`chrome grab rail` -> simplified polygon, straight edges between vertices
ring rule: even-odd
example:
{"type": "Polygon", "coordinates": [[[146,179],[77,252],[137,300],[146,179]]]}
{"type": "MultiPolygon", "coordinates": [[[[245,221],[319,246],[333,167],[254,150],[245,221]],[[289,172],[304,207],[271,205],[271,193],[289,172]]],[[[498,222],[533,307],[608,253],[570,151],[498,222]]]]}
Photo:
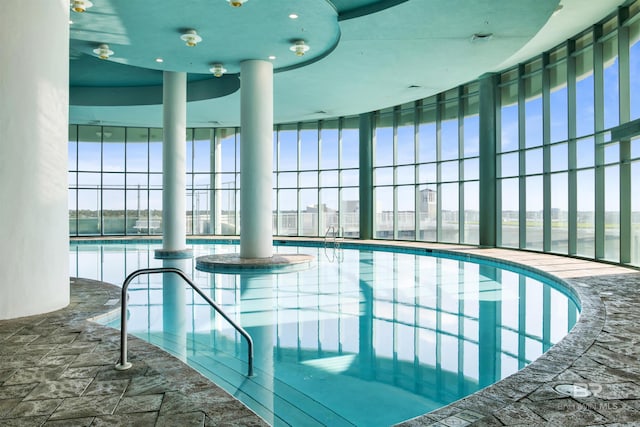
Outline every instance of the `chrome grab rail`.
{"type": "Polygon", "coordinates": [[[133,365],[127,359],[127,299],[126,292],[131,281],[136,277],[143,274],[166,273],[174,273],[180,276],[219,314],[233,326],[235,330],[246,339],[248,346],[248,372],[247,376],[253,376],[253,342],[249,334],[240,326],[236,323],[223,311],[221,307],[200,290],[183,271],[177,268],[163,267],[165,268],[149,268],[137,270],[127,276],[122,286],[121,307],[121,354],[119,363],[115,367],[116,370],[128,370],[133,365]]]}
{"type": "Polygon", "coordinates": [[[334,249],[335,248],[339,248],[340,244],[339,245],[338,239],[340,239],[341,241],[340,235],[341,231],[343,236],[344,236],[344,228],[342,227],[337,228],[333,225],[332,225],[327,228],[324,238],[324,244],[325,248],[327,247],[327,243],[329,238],[329,234],[331,233],[333,237],[332,241],[334,249]]]}

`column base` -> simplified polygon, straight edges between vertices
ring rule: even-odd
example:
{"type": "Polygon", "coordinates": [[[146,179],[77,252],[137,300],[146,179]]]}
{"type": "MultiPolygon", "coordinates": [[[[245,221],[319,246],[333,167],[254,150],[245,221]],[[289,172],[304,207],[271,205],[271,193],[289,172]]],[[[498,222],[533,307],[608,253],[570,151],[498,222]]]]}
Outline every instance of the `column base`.
{"type": "Polygon", "coordinates": [[[286,273],[294,271],[298,271],[310,268],[314,257],[306,254],[277,254],[267,258],[243,258],[237,253],[230,254],[220,254],[203,256],[196,258],[196,269],[202,271],[220,273],[249,273],[253,272],[260,273],[286,273]]]}
{"type": "Polygon", "coordinates": [[[187,259],[193,257],[193,250],[191,249],[167,250],[163,249],[156,249],[154,255],[154,259],[187,259]]]}

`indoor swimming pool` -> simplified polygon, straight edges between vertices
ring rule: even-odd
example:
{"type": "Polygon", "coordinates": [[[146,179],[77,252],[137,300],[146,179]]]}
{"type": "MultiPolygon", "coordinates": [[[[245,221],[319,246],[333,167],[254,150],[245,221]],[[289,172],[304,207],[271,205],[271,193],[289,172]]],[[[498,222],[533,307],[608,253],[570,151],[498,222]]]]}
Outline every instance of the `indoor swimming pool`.
{"type": "MultiPolygon", "coordinates": [[[[444,252],[344,243],[338,247],[317,242],[275,241],[274,253],[304,253],[316,257],[308,269],[272,274],[258,271],[237,273],[209,273],[195,269],[197,256],[240,252],[236,241],[190,242],[195,258],[184,260],[154,260],[154,250],[161,247],[160,241],[72,241],[70,249],[70,275],[121,285],[126,276],[139,268],[176,267],[186,272],[192,280],[254,338],[255,376],[247,377],[247,347],[241,336],[177,275],[159,274],[136,277],[129,287],[128,332],[163,348],[199,371],[245,404],[272,425],[389,426],[439,408],[487,386],[523,368],[564,337],[578,320],[579,308],[571,293],[545,276],[497,262],[444,252]]],[[[117,329],[120,325],[119,310],[102,321],[117,329]]]]}

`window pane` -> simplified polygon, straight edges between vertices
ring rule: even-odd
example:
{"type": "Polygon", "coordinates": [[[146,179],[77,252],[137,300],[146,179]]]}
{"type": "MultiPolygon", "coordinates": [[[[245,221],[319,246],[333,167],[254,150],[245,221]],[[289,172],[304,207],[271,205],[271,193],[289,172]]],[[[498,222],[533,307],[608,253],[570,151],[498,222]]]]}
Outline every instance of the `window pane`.
{"type": "Polygon", "coordinates": [[[605,225],[605,240],[605,259],[616,262],[619,262],[620,232],[620,204],[619,193],[620,183],[619,178],[620,170],[618,165],[613,166],[609,166],[605,168],[605,225]]]}
{"type": "Polygon", "coordinates": [[[374,168],[374,185],[378,186],[385,185],[393,185],[394,181],[393,180],[393,167],[387,167],[385,168],[374,168]]]}
{"type": "Polygon", "coordinates": [[[595,219],[594,174],[593,168],[577,172],[577,230],[576,234],[577,238],[577,255],[589,257],[593,258],[595,254],[595,249],[594,245],[595,239],[594,229],[595,219]]]}
{"type": "Polygon", "coordinates": [[[567,156],[568,144],[566,143],[562,143],[550,146],[550,155],[551,171],[560,171],[567,170],[568,166],[568,160],[567,156]]]}
{"type": "Polygon", "coordinates": [[[194,133],[194,139],[193,144],[194,148],[193,171],[196,172],[211,172],[213,169],[211,162],[212,152],[212,147],[213,131],[210,129],[196,129],[194,133]]]}
{"type": "MultiPolygon", "coordinates": [[[[306,189],[299,192],[301,211],[301,216],[300,220],[301,226],[300,235],[307,236],[319,236],[318,223],[318,214],[319,210],[318,201],[318,189],[306,189]]],[[[322,229],[322,233],[326,232],[322,229]]]]}
{"type": "Polygon", "coordinates": [[[147,172],[149,169],[148,160],[149,162],[148,129],[146,128],[126,128],[126,135],[127,139],[126,148],[126,168],[128,172],[147,172]]]}
{"type": "Polygon", "coordinates": [[[459,163],[456,159],[456,161],[442,162],[440,166],[441,166],[441,182],[454,181],[458,181],[459,167],[459,163]]]}
{"type": "Polygon", "coordinates": [[[441,184],[440,189],[442,194],[441,199],[442,206],[441,210],[442,234],[440,238],[442,242],[458,243],[459,237],[459,219],[458,215],[459,211],[458,183],[452,183],[448,184],[441,184]]]}
{"type": "Polygon", "coordinates": [[[321,142],[320,167],[322,169],[333,169],[338,168],[338,122],[335,120],[322,122],[322,129],[320,133],[321,142]]]}
{"type": "Polygon", "coordinates": [[[440,142],[441,146],[441,160],[457,159],[459,152],[459,138],[458,115],[458,101],[449,101],[441,105],[441,127],[440,132],[441,138],[440,142]]]}
{"type": "Polygon", "coordinates": [[[526,171],[526,175],[537,174],[542,173],[543,169],[543,151],[541,147],[537,149],[532,149],[525,151],[526,159],[525,157],[526,171]]]}
{"type": "Polygon", "coordinates": [[[359,193],[357,188],[344,188],[340,190],[340,225],[343,231],[345,237],[359,237],[359,193]]]}
{"type": "Polygon", "coordinates": [[[126,191],[127,221],[126,234],[148,234],[150,230],[148,219],[148,191],[145,187],[140,189],[130,190],[126,191]]]}
{"type": "Polygon", "coordinates": [[[162,172],[162,161],[163,129],[150,129],[149,144],[149,172],[162,172]]]}
{"type": "Polygon", "coordinates": [[[543,215],[542,176],[528,177],[526,183],[526,249],[543,250],[543,215]]]}
{"type": "Polygon", "coordinates": [[[422,109],[418,131],[419,143],[419,162],[429,162],[437,160],[436,157],[437,152],[436,149],[436,109],[435,105],[425,105],[422,109]]]}
{"type": "Polygon", "coordinates": [[[500,164],[501,168],[499,176],[502,177],[519,176],[519,160],[520,152],[512,152],[512,153],[500,155],[500,164]]]}
{"type": "Polygon", "coordinates": [[[593,65],[593,49],[590,47],[576,56],[576,126],[577,130],[576,134],[578,137],[586,135],[590,135],[594,133],[594,88],[593,65]]]}
{"type": "Polygon", "coordinates": [[[324,188],[329,187],[337,187],[338,185],[338,171],[324,171],[320,172],[320,187],[324,188]]]}
{"type": "Polygon", "coordinates": [[[317,187],[318,185],[318,172],[313,171],[315,172],[300,172],[300,187],[317,187]]]}
{"type": "Polygon", "coordinates": [[[595,153],[594,138],[590,137],[579,140],[576,142],[577,158],[577,168],[590,167],[594,166],[595,153]]]}
{"type": "Polygon", "coordinates": [[[400,165],[405,164],[415,163],[414,122],[414,113],[413,109],[405,109],[400,112],[397,133],[397,160],[396,164],[400,165]]]}
{"type": "Polygon", "coordinates": [[[300,153],[300,170],[318,170],[318,132],[316,123],[310,124],[303,124],[300,133],[301,144],[300,153]]]}
{"type": "Polygon", "coordinates": [[[378,166],[393,165],[393,111],[380,112],[376,120],[374,155],[374,166],[378,166]]]}
{"type": "Polygon", "coordinates": [[[432,182],[437,182],[437,166],[434,162],[429,164],[423,164],[419,166],[419,180],[421,183],[432,182]]]}
{"type": "Polygon", "coordinates": [[[565,141],[568,137],[568,99],[566,78],[567,80],[566,62],[562,62],[555,66],[550,68],[549,72],[550,78],[550,113],[549,117],[550,123],[550,142],[565,141]]]}
{"type": "Polygon", "coordinates": [[[551,251],[566,254],[568,253],[568,186],[567,173],[551,174],[551,251]]]}
{"type": "Polygon", "coordinates": [[[509,151],[517,149],[519,146],[518,110],[518,105],[517,101],[518,97],[517,92],[517,84],[511,84],[501,88],[501,108],[500,113],[501,121],[500,125],[501,145],[501,151],[509,151]]]}
{"type": "Polygon", "coordinates": [[[397,238],[402,239],[411,240],[415,239],[415,188],[412,184],[411,186],[401,186],[397,188],[397,198],[398,204],[397,208],[398,222],[398,233],[397,238]]]}
{"type": "Polygon", "coordinates": [[[298,235],[297,194],[297,190],[278,190],[278,220],[277,235],[298,235]]]}
{"type": "Polygon", "coordinates": [[[479,179],[479,158],[474,158],[472,159],[464,160],[464,180],[475,180],[479,179]]]}
{"type": "Polygon", "coordinates": [[[77,149],[78,161],[78,171],[99,171],[102,169],[101,150],[101,139],[99,135],[101,134],[101,128],[97,126],[78,126],[78,145],[77,149]]]}
{"type": "Polygon", "coordinates": [[[375,224],[374,225],[375,237],[383,239],[393,239],[393,225],[394,221],[393,208],[393,187],[376,187],[374,190],[375,203],[376,207],[375,209],[376,215],[374,220],[375,224]]]}
{"type": "Polygon", "coordinates": [[[479,155],[479,95],[473,95],[464,99],[464,157],[476,156],[479,155]]]}
{"type": "Polygon", "coordinates": [[[282,126],[278,134],[279,140],[279,160],[277,166],[278,170],[283,171],[295,171],[298,167],[298,139],[297,130],[294,125],[289,125],[287,126],[282,126]]]}
{"type": "MultiPolygon", "coordinates": [[[[219,142],[219,149],[221,150],[220,159],[221,172],[235,172],[236,158],[236,136],[234,128],[216,129],[216,136],[219,142]]],[[[274,161],[274,167],[276,164],[274,161]]]]}
{"type": "Polygon", "coordinates": [[[319,223],[319,230],[323,236],[329,226],[339,227],[338,220],[338,198],[339,196],[337,187],[330,189],[321,189],[319,194],[320,198],[319,223]]]}
{"type": "Polygon", "coordinates": [[[502,235],[501,242],[501,246],[514,247],[519,247],[519,187],[518,178],[506,179],[501,180],[501,202],[502,208],[501,231],[502,235]]]}
{"type": "Polygon", "coordinates": [[[428,241],[437,241],[437,226],[436,222],[437,214],[437,189],[436,185],[422,185],[419,189],[419,227],[420,233],[418,237],[419,240],[428,241]]]}
{"type": "Polygon", "coordinates": [[[415,181],[415,166],[401,166],[396,169],[397,180],[396,178],[396,184],[400,185],[405,184],[413,184],[415,181]]]}
{"type": "Polygon", "coordinates": [[[475,182],[466,182],[464,185],[464,241],[461,243],[474,244],[479,244],[479,184],[476,180],[475,182]]]}
{"type": "Polygon", "coordinates": [[[629,35],[630,45],[629,49],[630,71],[630,87],[629,89],[631,105],[631,120],[640,118],[640,21],[637,20],[629,26],[629,35]]]}
{"type": "Polygon", "coordinates": [[[542,145],[542,75],[539,73],[524,79],[525,93],[525,103],[524,107],[525,111],[525,143],[526,147],[530,147],[542,145]]]}
{"type": "Polygon", "coordinates": [[[341,153],[340,166],[343,168],[355,168],[359,167],[359,118],[355,117],[355,118],[344,119],[342,123],[341,138],[341,153]]]}
{"type": "Polygon", "coordinates": [[[81,189],[77,191],[78,197],[78,235],[87,235],[100,234],[101,230],[101,219],[100,215],[101,195],[99,189],[91,190],[81,189]]]}
{"type": "Polygon", "coordinates": [[[357,187],[359,186],[359,170],[345,170],[341,172],[341,179],[340,183],[342,187],[348,186],[357,187]]]}
{"type": "Polygon", "coordinates": [[[618,54],[618,39],[616,35],[603,41],[603,56],[604,68],[603,72],[604,108],[604,130],[619,125],[619,86],[618,75],[619,71],[618,54]]]}

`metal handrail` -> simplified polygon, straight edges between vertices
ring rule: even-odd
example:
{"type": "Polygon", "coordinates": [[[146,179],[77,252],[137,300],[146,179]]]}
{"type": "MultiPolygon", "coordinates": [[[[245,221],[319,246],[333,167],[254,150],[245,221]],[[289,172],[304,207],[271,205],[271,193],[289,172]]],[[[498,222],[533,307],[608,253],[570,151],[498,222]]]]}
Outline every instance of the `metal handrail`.
{"type": "Polygon", "coordinates": [[[127,276],[122,286],[121,309],[121,354],[119,363],[115,367],[116,370],[128,370],[133,365],[127,359],[127,300],[126,295],[127,289],[131,281],[136,277],[143,274],[166,273],[174,273],[180,276],[210,305],[226,320],[246,339],[248,346],[248,376],[253,376],[253,342],[249,334],[223,311],[221,307],[200,290],[183,271],[177,268],[167,267],[161,268],[149,268],[137,270],[127,276]]]}

